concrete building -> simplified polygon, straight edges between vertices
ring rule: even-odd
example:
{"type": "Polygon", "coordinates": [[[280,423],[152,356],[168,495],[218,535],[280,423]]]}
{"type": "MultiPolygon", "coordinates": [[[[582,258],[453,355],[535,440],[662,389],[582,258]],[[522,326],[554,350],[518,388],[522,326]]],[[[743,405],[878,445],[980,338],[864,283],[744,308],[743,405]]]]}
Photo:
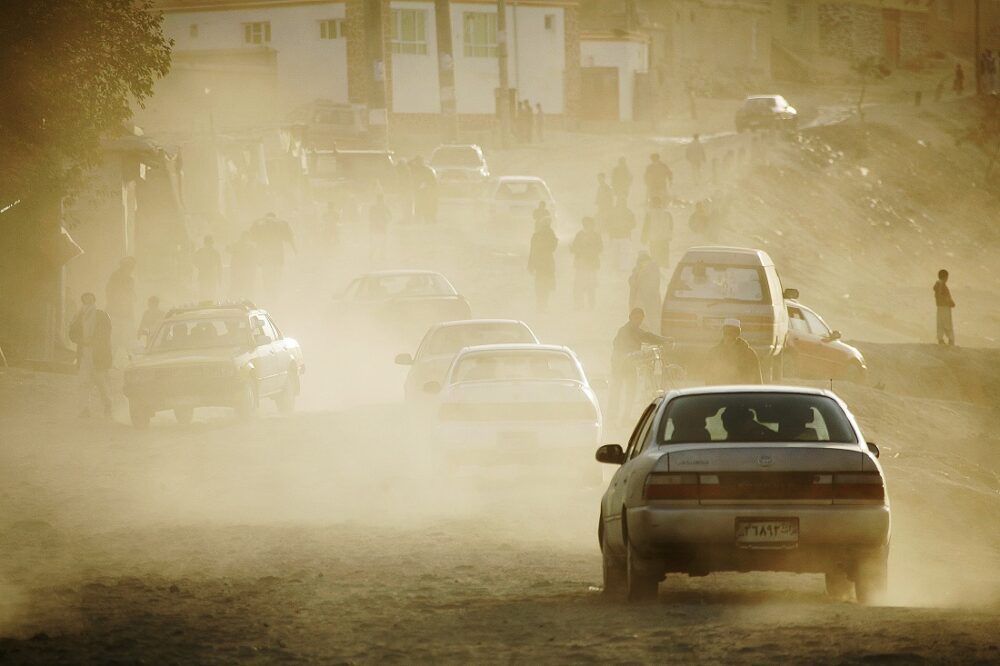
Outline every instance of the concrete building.
{"type": "Polygon", "coordinates": [[[649,69],[649,38],[642,33],[612,32],[587,32],[580,34],[581,65],[581,94],[586,103],[580,113],[583,120],[612,120],[631,121],[636,120],[638,103],[637,98],[645,93],[642,82],[649,69]]]}
{"type": "MultiPolygon", "coordinates": [[[[164,32],[175,41],[175,68],[159,87],[148,116],[167,119],[191,115],[195,123],[215,122],[222,126],[275,123],[294,109],[318,99],[363,104],[367,102],[368,73],[362,0],[158,0],[155,7],[165,13],[164,32]],[[167,96],[170,111],[156,114],[167,96]]],[[[575,0],[507,0],[507,22],[510,83],[520,98],[541,103],[547,115],[562,116],[574,104],[578,93],[579,57],[575,0]]],[[[395,116],[419,118],[440,113],[435,5],[431,0],[382,0],[388,106],[395,116]]],[[[451,2],[451,16],[457,109],[461,116],[486,118],[495,114],[495,92],[498,86],[496,2],[481,0],[451,2]]]]}

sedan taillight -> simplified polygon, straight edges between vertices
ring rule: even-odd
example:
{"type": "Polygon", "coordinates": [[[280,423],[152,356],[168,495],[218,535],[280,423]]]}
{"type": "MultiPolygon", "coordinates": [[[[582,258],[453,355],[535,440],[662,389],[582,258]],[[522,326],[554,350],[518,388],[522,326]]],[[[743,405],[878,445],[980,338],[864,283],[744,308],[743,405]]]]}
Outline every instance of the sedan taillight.
{"type": "Polygon", "coordinates": [[[645,485],[643,495],[645,499],[668,500],[699,500],[698,474],[659,473],[655,472],[648,475],[645,485]]]}
{"type": "Polygon", "coordinates": [[[865,473],[839,473],[834,475],[833,483],[834,501],[855,503],[862,502],[875,502],[880,503],[884,501],[885,495],[884,483],[880,472],[867,472],[865,473]]]}

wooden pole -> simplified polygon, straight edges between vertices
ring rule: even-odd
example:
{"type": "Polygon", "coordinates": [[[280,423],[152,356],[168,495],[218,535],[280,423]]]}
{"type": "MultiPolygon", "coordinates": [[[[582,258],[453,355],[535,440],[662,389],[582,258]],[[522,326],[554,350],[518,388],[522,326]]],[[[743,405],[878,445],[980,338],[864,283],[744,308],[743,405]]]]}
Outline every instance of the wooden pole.
{"type": "Polygon", "coordinates": [[[457,107],[455,85],[452,29],[450,0],[435,0],[435,11],[437,43],[439,86],[439,92],[442,118],[443,138],[446,143],[456,143],[458,138],[457,107]]]}
{"type": "Polygon", "coordinates": [[[383,0],[364,0],[365,31],[369,69],[369,83],[367,93],[370,132],[373,142],[388,150],[388,113],[386,101],[386,70],[384,48],[384,39],[382,15],[383,0]]]}
{"type": "Polygon", "coordinates": [[[509,144],[510,130],[510,92],[508,74],[506,0],[497,0],[497,50],[499,77],[498,102],[498,116],[500,127],[501,145],[506,148],[509,144]]]}

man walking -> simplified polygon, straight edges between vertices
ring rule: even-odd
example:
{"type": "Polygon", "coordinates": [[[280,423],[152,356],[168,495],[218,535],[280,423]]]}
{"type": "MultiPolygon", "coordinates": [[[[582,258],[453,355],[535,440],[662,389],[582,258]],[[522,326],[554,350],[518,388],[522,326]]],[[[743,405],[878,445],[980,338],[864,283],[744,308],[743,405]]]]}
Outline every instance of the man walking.
{"type": "Polygon", "coordinates": [[[618,200],[627,202],[629,197],[631,187],[633,180],[633,176],[627,165],[625,157],[620,157],[611,174],[611,185],[615,195],[618,200]]]}
{"type": "Polygon", "coordinates": [[[746,340],[741,337],[741,322],[736,319],[726,319],[723,324],[721,341],[710,350],[708,374],[706,384],[763,384],[759,360],[756,353],[746,340]]]}
{"type": "Polygon", "coordinates": [[[592,217],[584,217],[582,221],[582,230],[578,232],[571,244],[570,249],[574,259],[575,278],[574,283],[574,301],[576,309],[581,309],[585,307],[589,310],[594,310],[596,297],[597,277],[600,266],[600,256],[603,250],[603,243],[600,235],[597,231],[595,221],[592,217]]]}
{"type": "Polygon", "coordinates": [[[612,370],[608,410],[607,414],[611,422],[620,422],[628,418],[628,412],[632,407],[636,387],[637,375],[634,355],[642,350],[642,344],[661,345],[666,344],[667,340],[642,328],[646,313],[640,308],[633,308],[630,312],[628,322],[619,329],[613,341],[611,362],[612,370]]]}
{"type": "Polygon", "coordinates": [[[137,333],[137,339],[143,340],[145,345],[149,346],[157,332],[165,317],[165,313],[160,307],[160,298],[156,294],[148,298],[146,311],[142,315],[137,333]]]}
{"type": "Polygon", "coordinates": [[[213,301],[217,298],[221,281],[222,268],[221,255],[214,246],[214,240],[212,236],[208,235],[204,238],[203,247],[196,251],[193,257],[193,262],[197,272],[197,279],[200,299],[213,301]]]}
{"type": "Polygon", "coordinates": [[[549,298],[555,287],[555,265],[554,254],[558,246],[558,239],[552,230],[550,218],[544,218],[536,224],[536,230],[531,239],[528,262],[529,273],[534,277],[535,284],[536,306],[539,313],[546,313],[548,306],[549,298]]]}
{"type": "Polygon", "coordinates": [[[703,145],[700,140],[700,135],[695,133],[691,141],[686,148],[685,152],[686,158],[692,169],[695,183],[701,184],[702,168],[706,161],[706,153],[703,145]]]}
{"type": "Polygon", "coordinates": [[[112,403],[108,375],[112,362],[111,338],[112,326],[111,319],[107,313],[96,308],[96,296],[88,291],[81,296],[82,307],[72,322],[69,329],[69,338],[77,347],[77,362],[79,377],[81,418],[86,418],[90,416],[89,404],[92,387],[96,386],[103,406],[103,412],[106,419],[111,417],[112,403]]]}
{"type": "Polygon", "coordinates": [[[947,284],[949,277],[948,270],[942,269],[938,273],[938,280],[934,286],[934,291],[937,315],[936,322],[938,344],[955,346],[955,336],[953,328],[952,311],[956,307],[947,284]]]}
{"type": "Polygon", "coordinates": [[[644,178],[646,189],[647,201],[650,201],[654,196],[659,197],[663,200],[667,200],[668,189],[668,185],[671,185],[673,176],[671,169],[662,161],[659,153],[653,153],[651,157],[644,174],[644,178]]]}
{"type": "Polygon", "coordinates": [[[599,173],[597,177],[598,185],[595,200],[597,211],[597,219],[603,231],[606,232],[610,229],[615,208],[615,200],[614,191],[608,184],[604,173],[599,173]]]}

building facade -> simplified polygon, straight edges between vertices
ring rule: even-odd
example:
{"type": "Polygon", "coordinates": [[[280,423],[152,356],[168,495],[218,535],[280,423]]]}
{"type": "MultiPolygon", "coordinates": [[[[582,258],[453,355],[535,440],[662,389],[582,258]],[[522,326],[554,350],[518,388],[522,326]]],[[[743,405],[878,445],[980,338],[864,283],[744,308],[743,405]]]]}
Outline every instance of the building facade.
{"type": "MultiPolygon", "coordinates": [[[[299,106],[321,99],[339,103],[367,103],[369,78],[363,0],[159,0],[157,8],[165,13],[164,32],[175,41],[175,61],[181,65],[161,86],[183,94],[188,108],[200,109],[199,117],[209,118],[207,95],[219,98],[212,102],[212,117],[223,126],[253,100],[241,99],[249,95],[262,110],[256,124],[278,121],[299,106]],[[241,80],[238,91],[226,82],[241,80]],[[185,78],[189,83],[183,85],[169,79],[185,78]]],[[[507,0],[507,16],[509,84],[521,99],[541,104],[548,115],[562,116],[574,103],[579,73],[579,39],[574,35],[576,2],[572,0],[507,0]]],[[[435,3],[429,0],[381,0],[388,108],[394,115],[416,117],[440,113],[435,3]]],[[[450,2],[457,113],[464,116],[491,116],[495,113],[498,76],[496,2],[481,0],[450,2]]]]}

